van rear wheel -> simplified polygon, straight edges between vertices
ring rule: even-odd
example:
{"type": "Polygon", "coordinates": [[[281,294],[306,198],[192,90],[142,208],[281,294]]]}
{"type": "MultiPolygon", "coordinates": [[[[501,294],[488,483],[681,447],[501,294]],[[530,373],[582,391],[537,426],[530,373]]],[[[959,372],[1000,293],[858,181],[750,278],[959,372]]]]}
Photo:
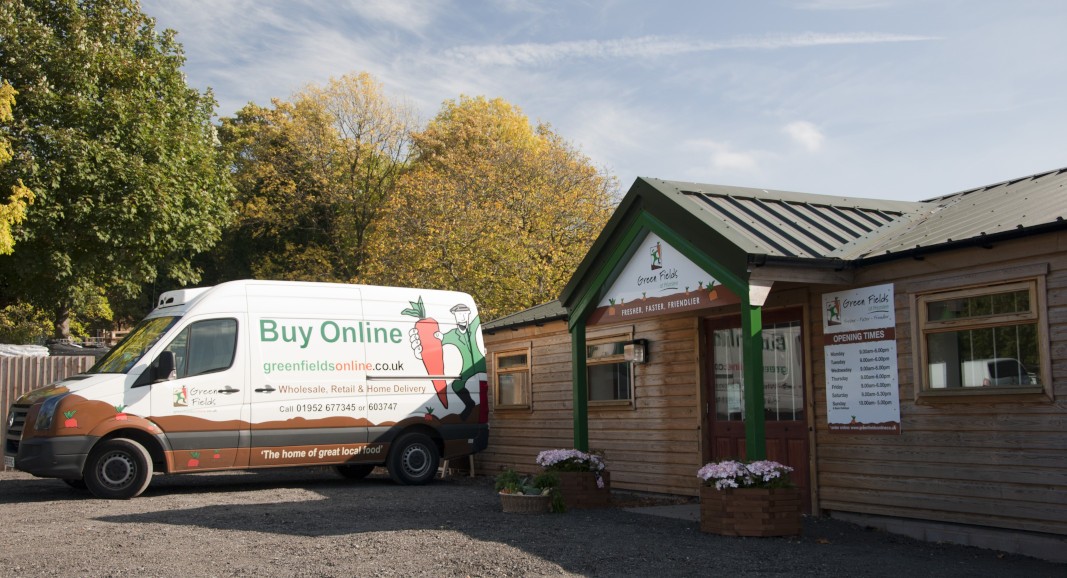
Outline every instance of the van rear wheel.
{"type": "Polygon", "coordinates": [[[433,478],[438,468],[439,460],[439,452],[437,447],[428,436],[417,433],[409,433],[399,437],[393,442],[388,461],[388,468],[391,478],[397,483],[404,485],[418,485],[425,484],[433,478]]]}
{"type": "Polygon", "coordinates": [[[129,499],[139,495],[147,488],[153,473],[153,465],[149,452],[140,444],[133,440],[122,438],[116,438],[100,442],[91,452],[85,466],[84,480],[87,487],[95,496],[105,499],[129,499]]]}

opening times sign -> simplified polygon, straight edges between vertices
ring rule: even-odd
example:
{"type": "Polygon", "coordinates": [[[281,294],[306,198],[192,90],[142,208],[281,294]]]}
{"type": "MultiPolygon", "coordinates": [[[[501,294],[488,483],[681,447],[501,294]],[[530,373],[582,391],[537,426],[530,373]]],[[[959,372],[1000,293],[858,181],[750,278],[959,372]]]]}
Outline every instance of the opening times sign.
{"type": "Polygon", "coordinates": [[[830,433],[900,434],[900,412],[893,284],[823,294],[823,324],[828,425],[830,433]]]}

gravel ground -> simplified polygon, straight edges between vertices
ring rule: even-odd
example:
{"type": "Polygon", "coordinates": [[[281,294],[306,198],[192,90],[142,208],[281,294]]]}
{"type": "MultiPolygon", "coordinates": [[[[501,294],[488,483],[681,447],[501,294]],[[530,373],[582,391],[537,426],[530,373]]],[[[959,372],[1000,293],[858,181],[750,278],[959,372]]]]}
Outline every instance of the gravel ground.
{"type": "MultiPolygon", "coordinates": [[[[31,576],[582,576],[816,576],[1067,577],[1067,566],[982,549],[925,543],[824,518],[806,518],[803,536],[792,538],[732,538],[702,534],[696,522],[632,512],[618,507],[532,516],[503,513],[489,478],[438,480],[424,487],[401,487],[377,473],[360,482],[345,481],[331,471],[303,469],[156,477],[143,496],[127,501],[98,500],[57,480],[37,479],[19,472],[0,472],[0,575],[31,576]]],[[[616,494],[623,506],[654,504],[659,500],[616,494]]]]}

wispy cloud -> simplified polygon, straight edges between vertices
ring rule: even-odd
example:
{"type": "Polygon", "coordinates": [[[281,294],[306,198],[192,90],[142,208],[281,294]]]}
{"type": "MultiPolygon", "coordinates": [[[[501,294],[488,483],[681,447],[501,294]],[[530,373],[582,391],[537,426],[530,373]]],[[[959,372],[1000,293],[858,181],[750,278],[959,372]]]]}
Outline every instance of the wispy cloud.
{"type": "Polygon", "coordinates": [[[691,148],[705,151],[707,161],[711,170],[718,172],[755,172],[758,168],[757,153],[736,151],[730,143],[707,140],[691,140],[686,143],[691,148]]]}
{"type": "Polygon", "coordinates": [[[817,152],[821,147],[825,137],[818,127],[811,123],[806,121],[795,121],[786,125],[782,130],[786,134],[794,141],[810,152],[817,152]]]}
{"type": "Polygon", "coordinates": [[[684,54],[728,50],[769,50],[834,45],[846,45],[925,41],[937,40],[937,37],[901,34],[869,33],[842,33],[834,34],[808,32],[799,34],[744,37],[723,41],[707,41],[655,36],[649,36],[635,39],[571,41],[546,44],[528,43],[505,45],[473,45],[457,47],[447,51],[447,58],[483,65],[518,66],[545,66],[565,60],[586,59],[618,59],[651,58],[684,54]]]}
{"type": "Polygon", "coordinates": [[[439,3],[432,0],[355,0],[350,3],[350,7],[364,19],[379,22],[413,32],[420,32],[432,23],[439,3]]]}
{"type": "Polygon", "coordinates": [[[847,10],[861,10],[885,8],[891,5],[890,2],[882,0],[812,0],[797,5],[795,8],[809,10],[830,10],[834,11],[847,10]]]}

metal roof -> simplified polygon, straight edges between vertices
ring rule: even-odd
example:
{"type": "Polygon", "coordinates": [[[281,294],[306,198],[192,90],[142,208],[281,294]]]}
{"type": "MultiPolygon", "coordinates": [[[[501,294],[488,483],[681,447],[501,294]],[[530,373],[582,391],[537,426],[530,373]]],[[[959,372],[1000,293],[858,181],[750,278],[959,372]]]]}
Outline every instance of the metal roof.
{"type": "Polygon", "coordinates": [[[668,196],[673,193],[677,203],[692,205],[709,227],[726,236],[753,259],[757,256],[788,260],[809,261],[824,259],[861,263],[867,260],[879,260],[970,243],[989,242],[999,238],[1032,234],[1042,229],[1067,226],[1067,167],[972,189],[919,202],[892,201],[807,194],[781,191],[645,179],[668,196]]]}
{"type": "Polygon", "coordinates": [[[931,199],[924,203],[934,207],[900,224],[893,230],[855,243],[840,250],[836,256],[850,260],[883,259],[934,248],[947,248],[960,244],[980,242],[992,242],[998,238],[1025,236],[1051,228],[1067,227],[1067,167],[931,199]]]}
{"type": "Polygon", "coordinates": [[[493,320],[482,325],[483,331],[490,333],[505,328],[544,323],[567,318],[567,312],[558,299],[493,320]]]}
{"type": "Polygon", "coordinates": [[[732,243],[750,254],[799,259],[835,258],[842,248],[863,238],[878,235],[887,227],[902,220],[906,221],[932,208],[926,203],[826,196],[762,189],[666,181],[648,180],[661,191],[672,195],[678,204],[691,205],[690,210],[699,213],[702,221],[730,239],[732,243]]]}
{"type": "Polygon", "coordinates": [[[638,177],[562,292],[559,300],[488,323],[486,330],[567,318],[568,310],[596,293],[604,259],[626,241],[642,214],[648,214],[705,255],[713,256],[718,265],[744,279],[750,275],[753,265],[777,264],[838,270],[970,245],[991,246],[996,241],[1067,229],[1067,167],[917,202],[829,196],[763,189],[693,183],[638,177]]]}

